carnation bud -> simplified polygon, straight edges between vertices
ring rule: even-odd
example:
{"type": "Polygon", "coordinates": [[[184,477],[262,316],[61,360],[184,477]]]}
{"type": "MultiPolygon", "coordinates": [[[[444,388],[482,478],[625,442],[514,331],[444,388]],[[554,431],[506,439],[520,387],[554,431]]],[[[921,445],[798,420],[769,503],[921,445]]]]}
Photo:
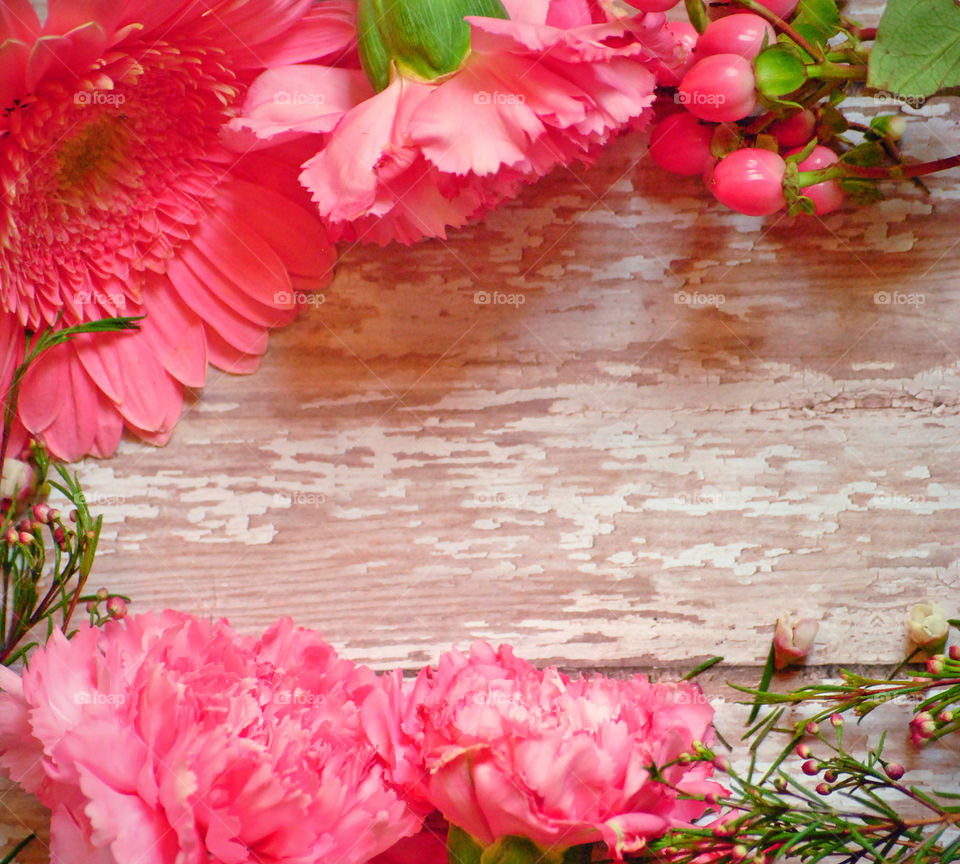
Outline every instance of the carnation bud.
{"type": "Polygon", "coordinates": [[[434,81],[459,70],[470,49],[471,29],[465,20],[466,15],[505,19],[509,17],[500,0],[360,0],[357,12],[357,29],[359,53],[363,70],[374,89],[379,92],[387,88],[396,73],[420,81],[434,81]]]}
{"type": "Polygon", "coordinates": [[[913,605],[909,611],[908,622],[908,630],[911,641],[918,647],[925,649],[930,653],[936,653],[942,650],[948,634],[949,626],[941,608],[936,602],[926,602],[913,605]]]}
{"type": "Polygon", "coordinates": [[[774,656],[776,669],[781,670],[792,664],[798,663],[804,660],[812,648],[818,629],[818,622],[814,619],[806,618],[793,622],[789,615],[783,614],[777,620],[774,638],[774,656]]]}
{"type": "Polygon", "coordinates": [[[903,777],[905,770],[903,766],[897,763],[887,763],[884,768],[886,774],[891,780],[896,781],[900,780],[903,777]]]}

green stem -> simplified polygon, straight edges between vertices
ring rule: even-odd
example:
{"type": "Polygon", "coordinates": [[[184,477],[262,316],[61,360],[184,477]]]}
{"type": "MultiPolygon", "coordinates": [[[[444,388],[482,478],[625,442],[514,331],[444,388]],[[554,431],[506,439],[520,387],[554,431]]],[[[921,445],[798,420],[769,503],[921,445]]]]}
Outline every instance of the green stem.
{"type": "Polygon", "coordinates": [[[812,57],[819,62],[824,61],[825,57],[820,47],[810,42],[789,24],[764,6],[754,0],[732,0],[737,4],[749,9],[764,18],[791,39],[812,57]]]}
{"type": "Polygon", "coordinates": [[[840,162],[821,170],[801,172],[798,178],[801,188],[831,179],[840,179],[848,177],[881,180],[888,179],[897,180],[910,179],[960,167],[960,153],[952,156],[928,162],[887,166],[860,166],[840,162]]]}
{"type": "Polygon", "coordinates": [[[867,66],[859,64],[855,65],[845,65],[833,63],[825,60],[823,63],[807,65],[806,71],[809,78],[848,80],[866,80],[867,74],[867,66]]]}

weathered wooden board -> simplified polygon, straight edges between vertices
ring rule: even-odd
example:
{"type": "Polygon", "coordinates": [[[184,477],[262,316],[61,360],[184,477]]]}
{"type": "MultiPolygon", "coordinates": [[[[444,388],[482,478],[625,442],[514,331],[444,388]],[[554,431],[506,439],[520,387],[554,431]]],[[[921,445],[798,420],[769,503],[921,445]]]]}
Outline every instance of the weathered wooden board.
{"type": "MultiPolygon", "coordinates": [[[[261,371],[250,379],[214,373],[164,450],[129,442],[114,460],[82,464],[79,473],[108,521],[98,580],[134,596],[138,609],[170,605],[227,617],[250,633],[280,614],[315,627],[358,660],[415,665],[470,638],[510,639],[530,658],[594,665],[684,662],[692,655],[719,652],[738,664],[761,659],[773,620],[782,608],[823,618],[817,661],[891,661],[901,650],[905,607],[926,595],[940,596],[954,612],[960,579],[957,529],[960,524],[960,277],[956,247],[960,189],[955,176],[935,180],[930,198],[907,188],[880,205],[818,219],[753,219],[722,210],[694,180],[667,178],[648,164],[640,135],[619,140],[592,170],[559,171],[477,227],[410,249],[346,248],[337,279],[299,323],[276,335],[261,371]],[[497,292],[523,305],[485,303],[497,292]]],[[[944,154],[956,136],[956,119],[931,102],[935,122],[914,123],[907,146],[918,154],[944,154]]]]}

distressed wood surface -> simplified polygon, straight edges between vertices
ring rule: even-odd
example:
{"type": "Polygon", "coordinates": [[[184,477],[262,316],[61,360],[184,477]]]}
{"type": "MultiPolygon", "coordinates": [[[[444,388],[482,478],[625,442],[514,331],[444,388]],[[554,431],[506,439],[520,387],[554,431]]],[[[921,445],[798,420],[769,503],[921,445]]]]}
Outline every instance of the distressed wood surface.
{"type": "MultiPolygon", "coordinates": [[[[693,180],[666,177],[648,163],[641,135],[619,139],[592,171],[562,169],[474,228],[408,249],[346,248],[336,279],[298,323],[275,335],[260,373],[244,379],[213,372],[164,450],[128,441],[115,459],[80,465],[81,478],[107,524],[96,580],[135,597],[135,609],[171,606],[227,617],[241,630],[254,633],[280,614],[319,629],[353,658],[379,665],[417,665],[469,639],[511,640],[531,659],[596,666],[686,663],[692,655],[722,653],[734,664],[753,664],[764,656],[772,622],[783,608],[823,619],[815,662],[892,661],[903,649],[905,608],[931,595],[958,612],[960,483],[957,226],[960,190],[956,175],[933,180],[931,196],[903,188],[882,204],[818,219],[752,218],[725,211],[693,180]]],[[[907,146],[915,155],[944,155],[957,140],[956,118],[944,100],[925,107],[929,120],[912,124],[907,146]]]]}
{"type": "MultiPolygon", "coordinates": [[[[169,447],[159,450],[127,441],[116,458],[77,466],[93,506],[107,521],[95,580],[134,597],[134,611],[170,606],[228,618],[242,632],[256,633],[281,614],[319,629],[349,657],[381,667],[420,665],[455,643],[509,640],[529,659],[590,668],[688,668],[699,658],[720,653],[749,681],[765,655],[775,617],[785,609],[822,619],[811,675],[845,662],[888,663],[903,655],[907,606],[926,597],[939,598],[949,613],[960,613],[960,273],[957,250],[960,176],[934,178],[929,197],[903,187],[881,204],[817,219],[755,219],[725,211],[695,181],[663,176],[647,160],[643,135],[621,138],[592,169],[560,170],[475,227],[410,249],[345,248],[337,278],[298,323],[275,335],[259,374],[240,379],[212,371],[206,390],[193,397],[169,447]]],[[[958,115],[954,101],[934,100],[913,115],[906,150],[932,159],[957,151],[958,115]]],[[[14,788],[0,791],[0,835],[14,838],[45,823],[43,811],[14,788]]],[[[957,754],[947,746],[915,763],[918,781],[957,776],[957,754]]],[[[721,723],[741,722],[738,708],[718,701],[721,723]]],[[[863,97],[850,104],[867,115],[878,103],[863,97]]],[[[22,861],[46,861],[42,842],[22,861]]],[[[720,675],[706,689],[721,700],[720,675]]]]}

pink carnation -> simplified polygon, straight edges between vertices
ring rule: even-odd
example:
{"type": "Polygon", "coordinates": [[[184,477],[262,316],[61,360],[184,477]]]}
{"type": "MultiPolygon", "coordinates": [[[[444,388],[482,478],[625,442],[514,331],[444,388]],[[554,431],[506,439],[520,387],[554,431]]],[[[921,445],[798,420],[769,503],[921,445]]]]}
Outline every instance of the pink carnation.
{"type": "Polygon", "coordinates": [[[231,372],[252,372],[266,349],[268,329],[292,321],[297,311],[295,289],[311,290],[327,282],[332,271],[334,251],[296,178],[285,187],[283,166],[266,157],[242,159],[222,147],[221,133],[254,76],[267,67],[322,56],[328,40],[302,21],[312,0],[50,0],[43,25],[28,0],[0,2],[0,398],[6,397],[14,367],[24,359],[27,334],[116,316],[147,316],[139,333],[85,336],[49,351],[27,374],[20,392],[20,409],[11,452],[19,450],[28,433],[43,439],[55,456],[72,460],[88,453],[106,457],[116,449],[125,428],[154,444],[167,441],[182,410],[184,390],[204,385],[208,362],[231,372]]]}
{"type": "MultiPolygon", "coordinates": [[[[385,90],[375,93],[346,42],[342,47],[346,56],[335,65],[296,64],[268,69],[253,85],[233,129],[238,134],[233,145],[243,148],[307,136],[310,143],[300,178],[335,238],[411,243],[424,237],[444,237],[448,226],[460,227],[558,166],[593,160],[601,147],[622,130],[646,125],[654,97],[655,71],[681,66],[687,52],[660,14],[618,19],[597,0],[504,0],[511,20],[470,16],[471,48],[460,68],[451,75],[425,82],[397,72],[385,90]]],[[[342,28],[345,9],[356,11],[356,0],[338,0],[330,5],[331,26],[342,28]]]]}
{"type": "Polygon", "coordinates": [[[100,630],[85,627],[69,642],[57,632],[45,648],[35,651],[22,678],[0,667],[0,767],[52,810],[51,858],[64,864],[299,864],[321,861],[362,864],[417,831],[420,821],[393,790],[387,770],[362,730],[361,703],[380,686],[373,672],[342,659],[315,634],[281,621],[256,642],[238,637],[224,622],[214,623],[167,611],[109,623],[100,630]]]}
{"type": "MultiPolygon", "coordinates": [[[[396,752],[402,742],[422,755],[421,780],[412,791],[486,847],[507,835],[525,836],[544,848],[562,849],[603,840],[617,857],[642,850],[647,839],[702,816],[708,807],[703,802],[682,799],[670,787],[651,778],[649,765],[662,766],[691,750],[694,742],[710,739],[713,710],[695,685],[684,683],[652,684],[640,675],[623,682],[599,676],[572,680],[553,668],[542,671],[514,657],[509,647],[494,648],[477,642],[467,656],[455,651],[443,656],[436,669],[425,669],[402,710],[386,714],[397,723],[392,731],[373,736],[379,751],[396,752]]],[[[710,780],[711,764],[677,764],[663,770],[668,782],[688,794],[722,794],[723,787],[710,780]]]]}

